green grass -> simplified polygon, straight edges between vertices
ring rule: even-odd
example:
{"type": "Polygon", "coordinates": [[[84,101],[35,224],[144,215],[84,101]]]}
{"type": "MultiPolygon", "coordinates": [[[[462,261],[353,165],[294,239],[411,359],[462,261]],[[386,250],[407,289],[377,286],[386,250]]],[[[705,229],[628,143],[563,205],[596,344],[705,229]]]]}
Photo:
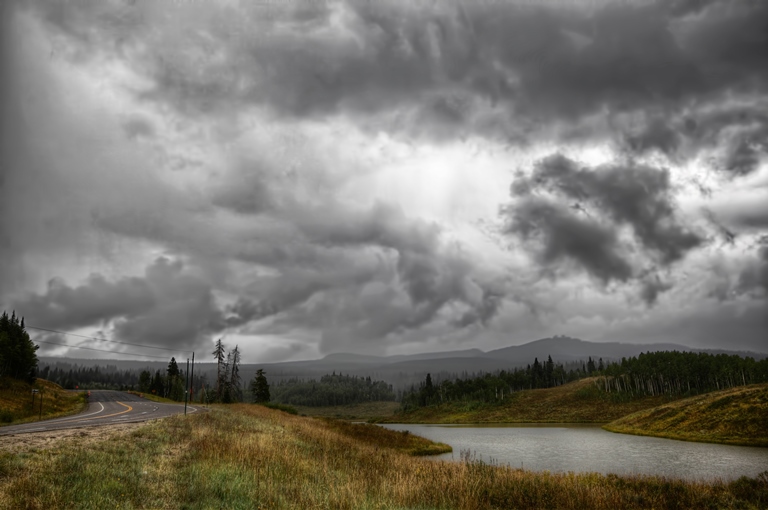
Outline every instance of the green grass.
{"type": "Polygon", "coordinates": [[[42,419],[49,419],[74,414],[81,411],[87,404],[84,391],[77,392],[65,390],[56,384],[46,380],[39,379],[32,385],[22,381],[8,378],[0,378],[0,426],[24,423],[38,420],[40,416],[40,393],[36,393],[33,408],[32,389],[36,389],[43,394],[42,419]]]}
{"type": "Polygon", "coordinates": [[[452,402],[416,409],[407,413],[401,413],[376,420],[380,422],[395,423],[558,423],[606,423],[637,411],[658,406],[671,400],[669,396],[641,397],[630,399],[621,398],[616,394],[606,393],[597,387],[595,378],[587,378],[553,388],[528,390],[512,393],[502,401],[494,403],[472,402],[452,402]]]}
{"type": "Polygon", "coordinates": [[[705,394],[673,402],[626,416],[604,426],[608,431],[640,435],[644,435],[691,441],[757,446],[768,446],[768,383],[734,388],[705,394]]]}
{"type": "Polygon", "coordinates": [[[666,508],[766,508],[768,504],[768,474],[729,482],[696,483],[660,477],[536,472],[484,464],[463,453],[461,462],[437,461],[411,456],[395,440],[394,447],[369,425],[359,425],[295,416],[256,405],[216,406],[210,413],[171,417],[95,444],[76,437],[51,449],[32,450],[18,455],[0,452],[0,508],[29,509],[100,509],[107,508],[234,509],[444,509],[477,510],[502,508],[625,509],[666,508]]]}

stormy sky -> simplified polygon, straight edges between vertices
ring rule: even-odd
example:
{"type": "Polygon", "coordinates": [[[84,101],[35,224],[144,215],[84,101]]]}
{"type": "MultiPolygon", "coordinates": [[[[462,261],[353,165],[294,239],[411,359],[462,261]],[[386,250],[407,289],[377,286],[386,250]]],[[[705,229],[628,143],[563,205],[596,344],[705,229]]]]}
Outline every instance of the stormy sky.
{"type": "Polygon", "coordinates": [[[768,2],[743,0],[465,0],[261,0],[9,0],[1,6],[0,308],[23,314],[29,326],[121,341],[110,343],[30,329],[42,355],[137,358],[168,353],[130,345],[150,345],[207,354],[216,338],[239,345],[245,362],[316,358],[334,352],[393,354],[473,348],[488,350],[561,333],[591,341],[672,342],[698,347],[768,352],[768,2]],[[114,350],[121,355],[59,347],[55,343],[114,350]]]}

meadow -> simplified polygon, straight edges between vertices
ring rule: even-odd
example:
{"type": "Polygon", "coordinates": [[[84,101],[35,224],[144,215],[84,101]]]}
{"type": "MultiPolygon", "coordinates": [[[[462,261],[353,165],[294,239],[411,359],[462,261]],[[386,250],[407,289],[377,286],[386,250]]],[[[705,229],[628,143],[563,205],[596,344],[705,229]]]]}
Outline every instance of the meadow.
{"type": "Polygon", "coordinates": [[[548,508],[765,508],[768,504],[768,472],[755,479],[742,478],[732,482],[698,483],[658,477],[536,472],[478,462],[470,452],[459,452],[460,462],[435,461],[417,455],[425,448],[445,448],[375,426],[298,416],[256,405],[241,404],[214,407],[210,413],[170,417],[95,443],[73,438],[49,448],[16,453],[0,452],[0,508],[40,509],[167,508],[192,509],[229,508],[436,509],[548,508]]]}
{"type": "Polygon", "coordinates": [[[661,437],[680,440],[754,446],[768,446],[768,384],[760,384],[732,388],[709,393],[665,404],[655,408],[637,412],[621,418],[604,426],[606,430],[614,432],[661,437]]]}

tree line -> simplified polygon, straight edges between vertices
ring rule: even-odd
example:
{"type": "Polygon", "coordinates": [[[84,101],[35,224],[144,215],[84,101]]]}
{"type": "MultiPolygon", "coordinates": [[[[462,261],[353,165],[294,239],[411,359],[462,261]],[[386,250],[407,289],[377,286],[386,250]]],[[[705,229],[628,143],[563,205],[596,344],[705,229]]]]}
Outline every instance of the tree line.
{"type": "Polygon", "coordinates": [[[139,373],[135,370],[119,370],[115,365],[107,365],[106,367],[92,366],[87,367],[69,363],[59,362],[52,364],[41,362],[37,377],[53,382],[66,389],[73,389],[77,386],[89,389],[103,389],[122,390],[137,389],[139,380],[139,373]]]}
{"type": "Polygon", "coordinates": [[[35,382],[38,360],[36,353],[38,346],[34,345],[25,329],[24,318],[17,317],[14,310],[10,318],[5,310],[0,317],[0,377],[9,377],[14,379],[23,380],[31,384],[35,382]]]}
{"type": "Polygon", "coordinates": [[[537,358],[525,368],[488,373],[475,377],[448,379],[435,383],[429,373],[418,387],[413,386],[402,395],[401,402],[403,410],[454,401],[494,402],[503,401],[510,393],[526,389],[549,388],[591,376],[597,376],[596,383],[601,390],[610,393],[620,393],[629,398],[636,396],[667,394],[677,396],[686,396],[749,384],[768,382],[768,358],[757,362],[753,358],[733,355],[670,351],[643,353],[638,356],[604,363],[602,357],[596,361],[589,357],[587,361],[562,365],[553,362],[550,355],[545,362],[540,363],[537,358]]]}
{"type": "Polygon", "coordinates": [[[768,382],[768,358],[758,361],[751,357],[743,357],[736,355],[669,351],[642,353],[636,357],[622,358],[621,362],[610,363],[600,373],[603,377],[597,382],[605,392],[623,393],[630,396],[667,394],[672,395],[691,395],[730,388],[736,386],[768,382]]]}
{"type": "Polygon", "coordinates": [[[587,362],[555,363],[550,356],[542,363],[536,358],[524,368],[518,368],[493,372],[470,377],[447,379],[436,382],[432,380],[431,374],[427,374],[425,381],[421,382],[418,388],[414,386],[404,392],[401,399],[401,403],[404,410],[414,407],[422,407],[444,402],[463,401],[475,401],[486,402],[503,401],[510,393],[521,390],[554,387],[598,373],[598,367],[602,367],[602,358],[597,365],[591,356],[587,362]]]}
{"type": "Polygon", "coordinates": [[[370,376],[364,378],[355,376],[338,374],[334,373],[322,376],[319,381],[313,379],[307,381],[295,378],[280,382],[273,386],[272,394],[274,401],[285,404],[308,406],[314,407],[352,404],[376,401],[394,401],[396,397],[392,385],[382,381],[373,381],[370,376]]]}

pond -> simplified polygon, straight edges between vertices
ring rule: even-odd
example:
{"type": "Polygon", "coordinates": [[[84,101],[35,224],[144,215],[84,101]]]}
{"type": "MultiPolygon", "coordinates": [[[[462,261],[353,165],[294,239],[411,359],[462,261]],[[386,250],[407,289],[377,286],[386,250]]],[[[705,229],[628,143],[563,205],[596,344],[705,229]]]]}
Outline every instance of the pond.
{"type": "Polygon", "coordinates": [[[658,438],[611,433],[593,424],[477,424],[473,425],[385,424],[387,428],[400,431],[405,430],[431,440],[445,443],[453,446],[453,453],[430,457],[436,459],[460,460],[461,451],[467,451],[478,460],[532,470],[547,470],[553,472],[591,472],[625,474],[644,474],[666,476],[695,480],[734,479],[744,475],[754,477],[768,469],[768,448],[751,447],[689,442],[658,438]]]}

